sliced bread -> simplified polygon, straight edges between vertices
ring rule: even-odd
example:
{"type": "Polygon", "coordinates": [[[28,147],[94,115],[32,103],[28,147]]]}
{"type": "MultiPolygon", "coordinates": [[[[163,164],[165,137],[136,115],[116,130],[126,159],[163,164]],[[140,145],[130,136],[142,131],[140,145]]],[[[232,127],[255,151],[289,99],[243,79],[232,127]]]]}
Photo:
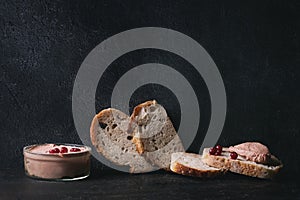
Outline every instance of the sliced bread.
{"type": "Polygon", "coordinates": [[[147,160],[161,168],[165,169],[169,169],[171,161],[171,154],[177,152],[184,152],[185,150],[179,137],[171,121],[167,115],[166,110],[159,104],[154,100],[152,101],[148,101],[139,105],[135,107],[133,112],[131,116],[131,122],[130,126],[132,131],[134,132],[134,136],[133,141],[136,145],[137,151],[147,160]]]}
{"type": "Polygon", "coordinates": [[[90,129],[90,135],[92,143],[95,147],[99,153],[100,153],[107,159],[117,165],[124,166],[129,166],[130,173],[140,173],[153,171],[158,168],[146,161],[144,157],[140,155],[136,150],[136,147],[132,140],[133,137],[127,133],[128,126],[130,121],[130,117],[124,113],[118,110],[110,108],[103,110],[94,117],[90,129]]]}
{"type": "Polygon", "coordinates": [[[211,148],[205,148],[203,151],[202,159],[204,163],[210,166],[222,169],[228,170],[232,172],[241,174],[249,176],[267,179],[271,179],[272,178],[279,172],[283,165],[281,163],[276,165],[271,166],[250,161],[241,156],[238,156],[237,159],[231,159],[230,154],[230,153],[227,148],[223,148],[221,155],[210,155],[209,150],[211,148]]]}
{"type": "Polygon", "coordinates": [[[178,153],[173,153],[171,156],[171,163],[170,167],[171,171],[175,172],[175,173],[189,176],[202,177],[214,177],[221,174],[225,173],[226,170],[213,167],[211,167],[202,162],[202,156],[198,154],[191,153],[177,152],[178,153]]]}

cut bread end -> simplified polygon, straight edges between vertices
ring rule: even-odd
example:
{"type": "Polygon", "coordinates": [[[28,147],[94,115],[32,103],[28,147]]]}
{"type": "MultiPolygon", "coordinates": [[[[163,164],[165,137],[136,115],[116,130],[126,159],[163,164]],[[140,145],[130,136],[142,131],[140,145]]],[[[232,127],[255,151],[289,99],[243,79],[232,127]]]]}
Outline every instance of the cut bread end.
{"type": "Polygon", "coordinates": [[[175,172],[175,173],[184,175],[188,176],[203,177],[214,177],[218,175],[225,174],[226,170],[213,167],[211,167],[202,162],[202,156],[198,154],[181,152],[176,152],[171,155],[171,163],[170,167],[171,171],[175,172]]]}

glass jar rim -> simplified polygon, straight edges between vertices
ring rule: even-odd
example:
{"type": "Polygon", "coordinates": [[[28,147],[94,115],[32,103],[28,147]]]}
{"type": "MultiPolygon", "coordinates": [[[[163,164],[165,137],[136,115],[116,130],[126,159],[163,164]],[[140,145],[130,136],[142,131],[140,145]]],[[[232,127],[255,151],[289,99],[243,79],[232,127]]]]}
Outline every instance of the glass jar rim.
{"type": "Polygon", "coordinates": [[[84,145],[79,144],[63,143],[42,143],[40,144],[36,144],[28,145],[24,147],[23,148],[23,154],[26,153],[34,155],[52,156],[56,156],[59,154],[57,153],[53,154],[45,153],[31,152],[30,150],[35,147],[38,146],[47,145],[51,145],[53,144],[57,146],[63,145],[61,146],[76,147],[82,147],[86,149],[84,151],[76,152],[75,152],[64,154],[64,156],[77,155],[83,154],[86,153],[90,153],[91,151],[91,147],[84,145]]]}

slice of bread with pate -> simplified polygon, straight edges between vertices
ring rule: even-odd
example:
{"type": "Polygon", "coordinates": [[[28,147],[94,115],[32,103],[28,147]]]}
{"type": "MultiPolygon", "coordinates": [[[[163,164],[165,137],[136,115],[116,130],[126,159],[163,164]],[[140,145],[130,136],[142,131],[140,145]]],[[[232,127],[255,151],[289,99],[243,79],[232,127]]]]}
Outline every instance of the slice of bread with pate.
{"type": "Polygon", "coordinates": [[[232,172],[254,177],[266,179],[271,179],[275,177],[283,166],[280,160],[275,157],[275,156],[270,154],[265,146],[259,143],[255,142],[242,143],[242,144],[227,148],[222,148],[222,152],[218,155],[211,154],[210,151],[213,148],[205,148],[203,151],[202,159],[204,163],[208,165],[216,168],[228,170],[232,172]],[[262,148],[268,151],[265,153],[259,153],[258,149],[262,148]]]}

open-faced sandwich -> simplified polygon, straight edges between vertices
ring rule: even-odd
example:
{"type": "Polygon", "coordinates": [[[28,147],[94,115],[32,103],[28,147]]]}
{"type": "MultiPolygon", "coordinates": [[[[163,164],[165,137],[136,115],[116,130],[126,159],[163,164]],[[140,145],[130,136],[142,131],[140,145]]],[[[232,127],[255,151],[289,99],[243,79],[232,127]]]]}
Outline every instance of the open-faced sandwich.
{"type": "Polygon", "coordinates": [[[203,156],[202,158],[203,162],[210,166],[231,171],[237,173],[249,176],[261,178],[265,178],[269,179],[274,177],[279,171],[283,166],[280,160],[270,153],[269,149],[264,145],[258,142],[246,142],[227,148],[223,147],[223,149],[220,145],[210,148],[205,148],[203,152],[203,156]]]}

